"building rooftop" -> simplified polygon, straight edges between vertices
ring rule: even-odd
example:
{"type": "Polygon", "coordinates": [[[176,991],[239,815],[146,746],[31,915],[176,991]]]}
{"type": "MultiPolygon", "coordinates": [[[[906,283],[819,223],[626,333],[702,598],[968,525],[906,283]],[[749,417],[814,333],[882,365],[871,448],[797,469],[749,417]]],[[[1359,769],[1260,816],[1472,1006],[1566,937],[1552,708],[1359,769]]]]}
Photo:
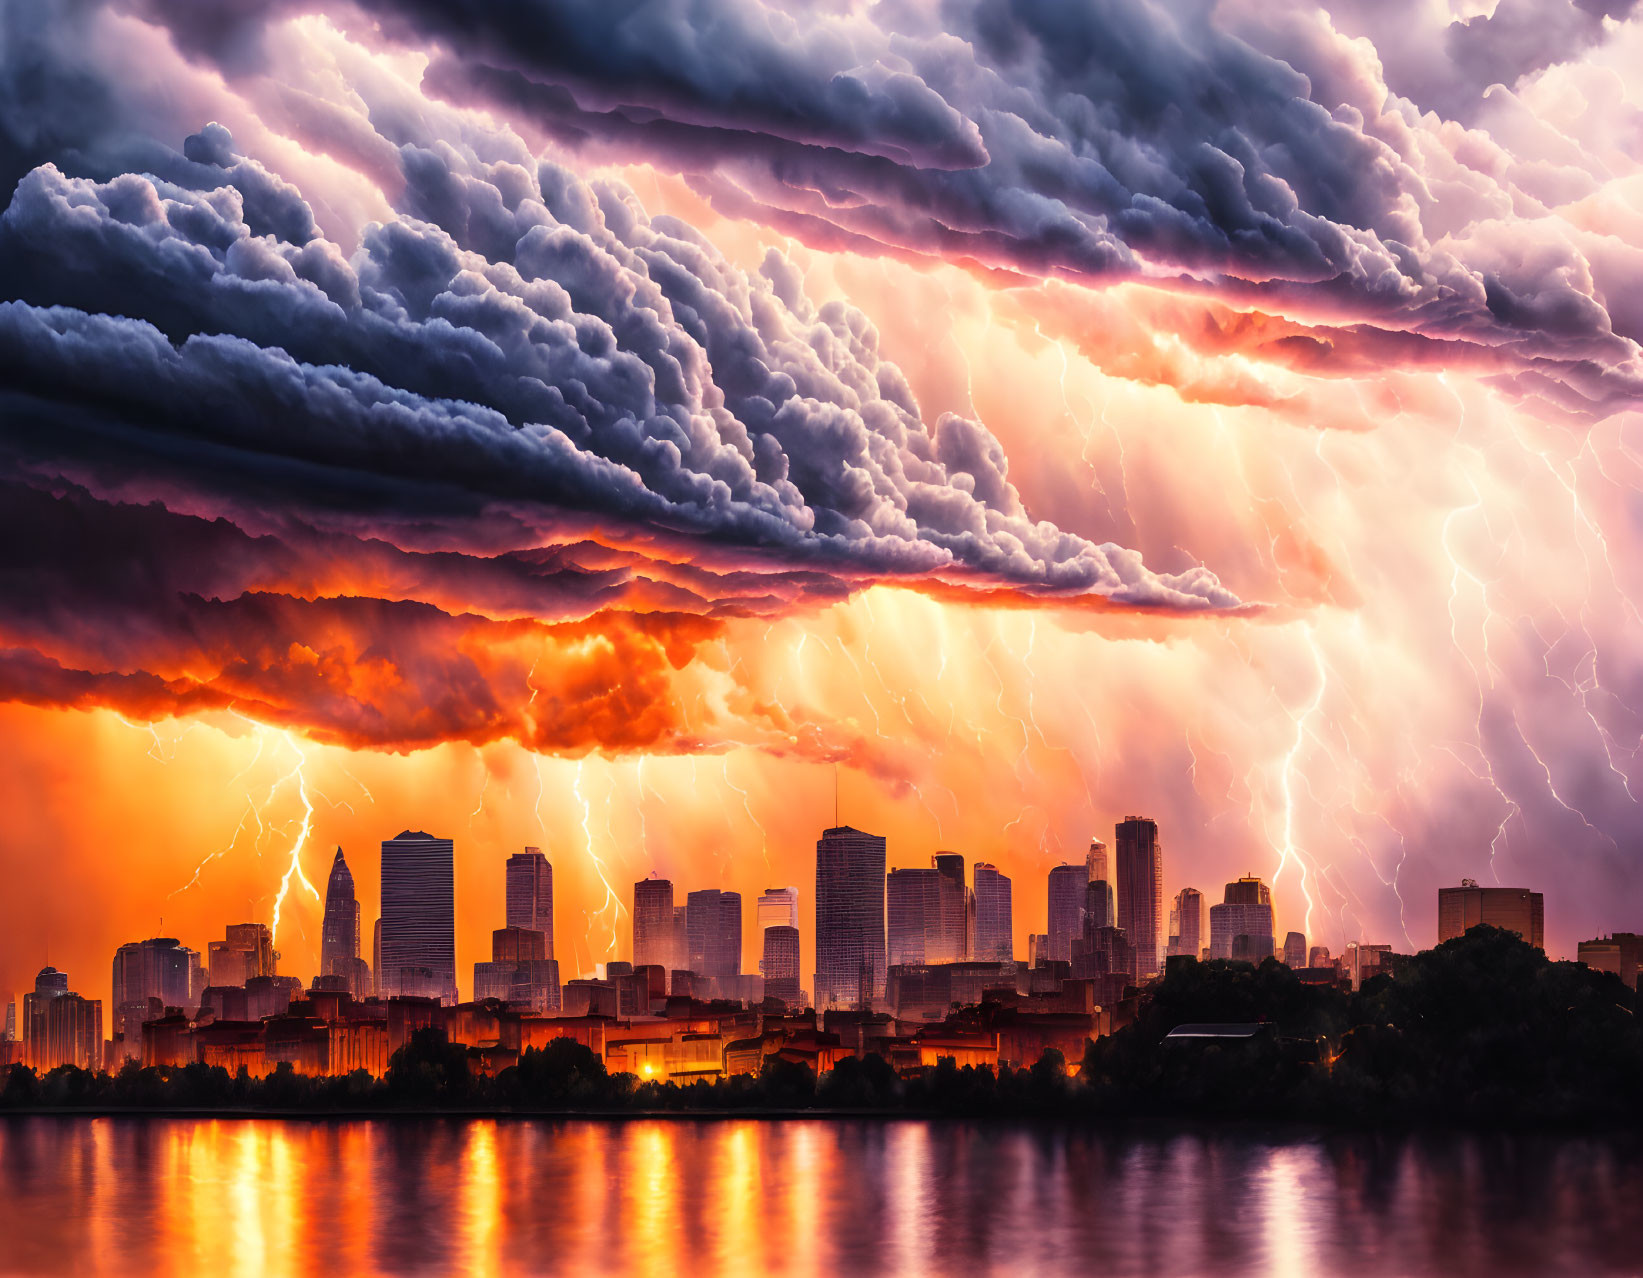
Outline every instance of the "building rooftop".
{"type": "Polygon", "coordinates": [[[1269,1027],[1264,1023],[1197,1023],[1179,1025],[1167,1035],[1165,1039],[1250,1039],[1266,1031],[1269,1027]]]}

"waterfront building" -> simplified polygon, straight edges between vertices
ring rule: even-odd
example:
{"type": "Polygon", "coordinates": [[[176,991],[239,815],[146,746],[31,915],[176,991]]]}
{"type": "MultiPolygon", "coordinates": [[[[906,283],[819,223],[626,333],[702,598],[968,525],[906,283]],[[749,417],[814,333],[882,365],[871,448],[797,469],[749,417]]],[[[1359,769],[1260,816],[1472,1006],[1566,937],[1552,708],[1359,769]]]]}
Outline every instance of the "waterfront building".
{"type": "Polygon", "coordinates": [[[761,932],[771,926],[783,926],[798,927],[798,887],[767,888],[756,900],[756,923],[761,932]]]}
{"type": "Polygon", "coordinates": [[[1047,931],[1050,959],[1066,962],[1070,959],[1073,941],[1082,935],[1088,883],[1086,864],[1071,865],[1063,864],[1050,869],[1047,882],[1047,931]]]}
{"type": "Polygon", "coordinates": [[[261,923],[244,923],[225,927],[225,940],[209,942],[207,954],[207,983],[212,986],[244,985],[250,978],[274,975],[276,958],[270,927],[261,923]]]}
{"type": "Polygon", "coordinates": [[[771,924],[763,929],[763,954],[760,967],[764,980],[764,994],[766,998],[774,998],[791,1007],[801,1003],[801,973],[800,935],[796,926],[785,924],[771,924]]]}
{"type": "Polygon", "coordinates": [[[1117,926],[1124,930],[1135,950],[1137,980],[1154,975],[1162,966],[1165,924],[1163,894],[1162,852],[1156,821],[1142,816],[1129,815],[1115,826],[1117,870],[1117,926]]]}
{"type": "Polygon", "coordinates": [[[457,1002],[454,934],[454,848],[452,840],[428,835],[420,831],[406,831],[381,843],[381,947],[379,989],[384,996],[436,997],[447,1003],[457,1002]]]}
{"type": "Polygon", "coordinates": [[[992,962],[1009,962],[1013,957],[1012,881],[990,864],[978,862],[973,871],[973,896],[975,904],[975,919],[972,957],[977,961],[992,962]]]}
{"type": "Polygon", "coordinates": [[[718,979],[731,978],[740,974],[742,931],[741,896],[736,892],[706,889],[688,893],[686,905],[686,927],[690,969],[700,975],[718,979]]]}
{"type": "Polygon", "coordinates": [[[41,1074],[61,1065],[71,1065],[92,1071],[103,1067],[102,1004],[100,1000],[88,1000],[68,990],[68,974],[49,966],[37,973],[34,991],[25,995],[23,1013],[24,1029],[23,1062],[41,1074]]]}
{"type": "Polygon", "coordinates": [[[1482,924],[1514,932],[1534,947],[1544,950],[1544,899],[1541,893],[1514,887],[1482,887],[1474,880],[1464,878],[1458,887],[1443,887],[1438,890],[1438,944],[1463,936],[1468,929],[1482,924]]]}
{"type": "Polygon", "coordinates": [[[551,864],[537,847],[527,846],[522,853],[513,854],[508,858],[505,869],[505,921],[509,927],[525,928],[542,933],[545,938],[545,960],[554,958],[553,919],[553,872],[551,864]]]}
{"type": "Polygon", "coordinates": [[[1191,887],[1184,887],[1174,898],[1170,913],[1168,954],[1199,957],[1204,945],[1203,930],[1203,898],[1201,892],[1191,887]]]}
{"type": "Polygon", "coordinates": [[[657,965],[668,971],[684,966],[686,956],[676,953],[674,947],[674,891],[672,882],[653,874],[634,884],[632,899],[632,960],[635,966],[657,965]]]}
{"type": "Polygon", "coordinates": [[[327,886],[322,925],[320,974],[327,977],[338,976],[344,978],[348,992],[355,997],[364,997],[370,990],[370,971],[361,957],[361,908],[356,894],[354,881],[342,850],[337,847],[327,886]]]}
{"type": "Polygon", "coordinates": [[[142,1023],[153,1015],[157,1006],[161,1015],[168,1007],[193,1015],[205,986],[204,970],[198,953],[173,938],[157,937],[121,945],[113,958],[111,992],[114,1031],[127,1057],[140,1058],[142,1023]]]}
{"type": "Polygon", "coordinates": [[[817,1008],[866,1008],[883,998],[886,967],[885,899],[886,885],[886,839],[846,826],[826,829],[817,843],[815,912],[816,966],[814,997],[817,1008]]]}

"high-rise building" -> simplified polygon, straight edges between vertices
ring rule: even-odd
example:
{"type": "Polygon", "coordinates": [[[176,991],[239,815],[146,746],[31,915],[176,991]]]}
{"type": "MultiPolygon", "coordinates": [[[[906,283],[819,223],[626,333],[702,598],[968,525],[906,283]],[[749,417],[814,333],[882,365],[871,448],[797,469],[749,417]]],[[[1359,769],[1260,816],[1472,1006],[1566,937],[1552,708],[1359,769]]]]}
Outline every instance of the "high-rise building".
{"type": "Polygon", "coordinates": [[[1273,955],[1275,946],[1271,905],[1235,902],[1210,906],[1210,958],[1215,959],[1241,959],[1257,963],[1273,955]],[[1241,946],[1238,938],[1247,938],[1241,946]]]}
{"type": "Polygon", "coordinates": [[[16,1008],[15,999],[10,999],[6,1004],[3,1034],[3,1041],[12,1042],[17,1041],[16,1008]]]}
{"type": "Polygon", "coordinates": [[[541,932],[545,938],[545,959],[554,959],[553,924],[553,868],[538,847],[527,846],[523,852],[511,855],[506,864],[505,895],[505,921],[509,927],[519,927],[541,932]]]}
{"type": "Polygon", "coordinates": [[[37,975],[34,992],[24,995],[24,1063],[41,1073],[65,1064],[85,1069],[100,1069],[103,1063],[102,1004],[100,1000],[87,1000],[69,991],[67,974],[48,966],[37,975]]]}
{"type": "Polygon", "coordinates": [[[861,1007],[883,999],[886,975],[885,897],[886,885],[886,839],[845,826],[826,829],[817,843],[815,912],[816,924],[816,969],[814,997],[817,1009],[861,1007]]]}
{"type": "Polygon", "coordinates": [[[1643,936],[1634,933],[1618,932],[1610,936],[1578,942],[1577,957],[1580,963],[1596,970],[1614,972],[1630,988],[1637,989],[1639,972],[1643,965],[1643,936]]]}
{"type": "Polygon", "coordinates": [[[382,936],[382,922],[380,913],[373,925],[373,941],[371,975],[372,993],[379,997],[387,997],[381,978],[382,936]]]}
{"type": "Polygon", "coordinates": [[[1116,913],[1114,891],[1106,880],[1094,879],[1087,884],[1084,908],[1083,930],[1087,934],[1091,928],[1116,927],[1116,913]]]}
{"type": "Polygon", "coordinates": [[[947,855],[944,867],[891,869],[886,878],[886,894],[888,962],[890,966],[963,961],[965,954],[968,911],[961,856],[947,855]]]}
{"type": "Polygon", "coordinates": [[[1048,933],[1030,934],[1028,940],[1028,962],[1030,967],[1040,967],[1048,963],[1050,958],[1048,933]]]}
{"type": "Polygon", "coordinates": [[[634,884],[632,902],[632,960],[636,968],[654,964],[668,972],[684,966],[684,961],[674,948],[674,890],[671,882],[654,874],[634,884]]]}
{"type": "Polygon", "coordinates": [[[1203,946],[1203,895],[1195,888],[1185,887],[1175,896],[1170,913],[1168,954],[1200,957],[1203,946]]]}
{"type": "Polygon", "coordinates": [[[781,925],[798,928],[798,887],[768,888],[758,897],[756,907],[756,923],[761,932],[767,927],[781,925]]]}
{"type": "Polygon", "coordinates": [[[973,959],[986,962],[1009,962],[1013,957],[1012,882],[989,863],[978,863],[974,868],[975,925],[974,929],[973,959]]]}
{"type": "Polygon", "coordinates": [[[1308,967],[1317,968],[1329,967],[1333,965],[1331,952],[1327,946],[1313,946],[1309,948],[1308,959],[1308,967]]]}
{"type": "Polygon", "coordinates": [[[352,875],[339,846],[336,851],[327,886],[322,924],[320,975],[325,976],[344,976],[347,980],[348,992],[356,997],[364,997],[370,989],[370,974],[361,957],[361,911],[352,875]]]}
{"type": "Polygon", "coordinates": [[[1225,885],[1223,903],[1241,905],[1265,905],[1270,907],[1272,903],[1270,888],[1257,876],[1247,875],[1225,885]]]}
{"type": "Polygon", "coordinates": [[[761,961],[765,997],[777,999],[789,1006],[798,1004],[801,997],[800,983],[801,961],[799,932],[796,926],[784,924],[772,924],[763,929],[763,953],[761,961]]]}
{"type": "Polygon", "coordinates": [[[1063,864],[1050,869],[1047,886],[1047,934],[1049,938],[1049,958],[1060,961],[1070,961],[1073,940],[1082,936],[1088,881],[1086,864],[1070,865],[1063,864]]]}
{"type": "MultiPolygon", "coordinates": [[[[687,908],[682,904],[676,904],[673,908],[672,952],[673,965],[669,972],[678,970],[689,971],[689,942],[687,908]]],[[[677,993],[682,991],[673,990],[670,982],[670,992],[677,993]]],[[[688,987],[683,992],[689,993],[688,987]]]]}
{"type": "Polygon", "coordinates": [[[126,1056],[141,1059],[142,1023],[155,1015],[155,1002],[161,1015],[167,1007],[194,1014],[203,990],[203,974],[198,953],[173,938],[151,938],[119,946],[113,959],[111,992],[115,1034],[119,1036],[126,1056]]]}
{"type": "Polygon", "coordinates": [[[689,948],[689,968],[698,975],[721,979],[737,977],[741,972],[741,898],[739,893],[712,889],[689,892],[686,904],[686,929],[689,948]]]}
{"type": "Polygon", "coordinates": [[[1140,816],[1126,816],[1115,828],[1117,870],[1118,926],[1124,930],[1135,950],[1137,979],[1154,975],[1162,964],[1164,940],[1164,918],[1162,856],[1156,821],[1140,816]]]}
{"type": "Polygon", "coordinates": [[[213,986],[243,986],[250,978],[275,975],[275,955],[270,927],[260,923],[244,923],[225,927],[225,940],[209,942],[207,955],[208,983],[213,986]]]}
{"type": "Polygon", "coordinates": [[[952,954],[955,961],[962,961],[972,955],[975,907],[974,895],[965,880],[964,859],[960,853],[940,852],[932,856],[932,865],[943,878],[939,885],[939,944],[942,952],[952,954]]]}
{"type": "Polygon", "coordinates": [[[1293,969],[1306,965],[1307,954],[1306,939],[1302,932],[1291,931],[1286,934],[1283,946],[1282,960],[1285,965],[1293,969]]]}
{"type": "Polygon", "coordinates": [[[1438,894],[1438,944],[1462,936],[1469,928],[1483,924],[1514,932],[1534,947],[1544,950],[1544,894],[1520,888],[1479,886],[1475,880],[1463,879],[1460,886],[1440,888],[1438,894]]]}
{"type": "Polygon", "coordinates": [[[1098,837],[1092,837],[1086,857],[1087,877],[1089,881],[1101,881],[1112,883],[1112,878],[1109,870],[1108,845],[1098,837]]]}
{"type": "Polygon", "coordinates": [[[457,1001],[454,931],[454,848],[452,840],[435,837],[419,831],[406,831],[381,843],[381,948],[379,990],[387,997],[426,993],[450,1004],[457,1001]]]}

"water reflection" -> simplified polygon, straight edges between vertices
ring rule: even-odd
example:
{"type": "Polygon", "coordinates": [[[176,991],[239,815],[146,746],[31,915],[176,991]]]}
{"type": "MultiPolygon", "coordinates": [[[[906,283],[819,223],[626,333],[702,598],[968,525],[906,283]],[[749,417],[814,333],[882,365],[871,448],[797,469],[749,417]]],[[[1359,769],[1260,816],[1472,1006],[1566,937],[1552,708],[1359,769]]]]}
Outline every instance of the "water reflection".
{"type": "Polygon", "coordinates": [[[1637,1141],[1491,1136],[1269,1138],[1229,1134],[1136,1137],[1033,1125],[900,1122],[578,1122],[417,1120],[281,1122],[222,1120],[14,1118],[0,1120],[0,1273],[165,1272],[325,1275],[365,1272],[609,1272],[645,1274],[1018,1272],[1360,1274],[1634,1273],[1643,1218],[1643,1148],[1637,1141]]]}

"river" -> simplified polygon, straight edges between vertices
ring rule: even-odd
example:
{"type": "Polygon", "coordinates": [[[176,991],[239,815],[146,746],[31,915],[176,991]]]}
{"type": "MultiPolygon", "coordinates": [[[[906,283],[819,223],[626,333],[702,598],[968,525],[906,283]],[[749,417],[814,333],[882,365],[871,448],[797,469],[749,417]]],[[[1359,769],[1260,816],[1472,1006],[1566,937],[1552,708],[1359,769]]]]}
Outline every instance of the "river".
{"type": "Polygon", "coordinates": [[[1635,1140],[1450,1134],[1409,1137],[1245,1132],[1112,1133],[1035,1124],[856,1120],[591,1121],[398,1119],[312,1120],[0,1117],[0,1272],[235,1275],[393,1273],[879,1274],[1595,1274],[1643,1272],[1643,1144],[1635,1140]]]}

